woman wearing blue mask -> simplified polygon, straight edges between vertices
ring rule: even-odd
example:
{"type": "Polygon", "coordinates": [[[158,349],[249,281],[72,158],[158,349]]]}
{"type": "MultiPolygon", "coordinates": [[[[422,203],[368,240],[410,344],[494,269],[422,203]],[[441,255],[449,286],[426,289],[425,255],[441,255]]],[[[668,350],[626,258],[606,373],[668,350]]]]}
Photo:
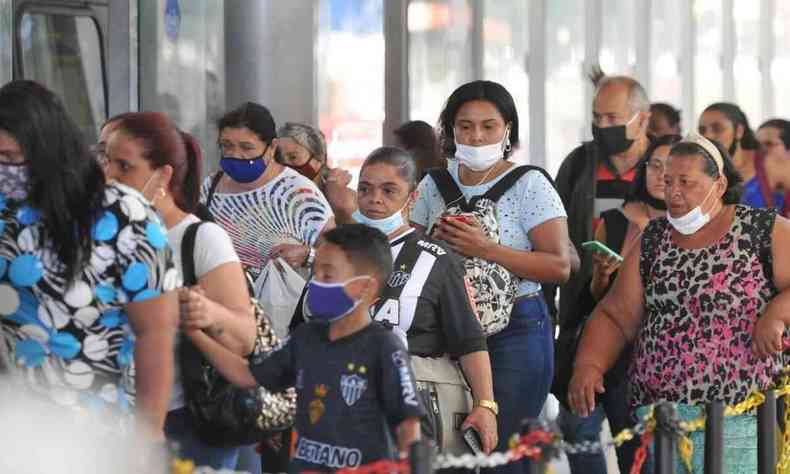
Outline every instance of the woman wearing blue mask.
{"type": "MultiPolygon", "coordinates": [[[[477,293],[476,302],[484,329],[489,336],[487,341],[493,373],[494,395],[500,407],[498,451],[506,451],[511,434],[519,432],[521,419],[538,416],[548,395],[553,373],[553,343],[552,324],[541,291],[541,282],[564,283],[570,274],[570,262],[566,215],[563,205],[551,182],[541,169],[516,166],[508,160],[513,148],[519,145],[519,121],[513,98],[502,85],[488,81],[475,81],[462,86],[452,93],[440,117],[441,140],[445,155],[449,157],[447,172],[425,176],[418,189],[418,197],[411,214],[411,221],[422,229],[429,229],[435,237],[446,242],[449,247],[466,258],[468,277],[470,261],[481,270],[482,278],[470,280],[477,293]],[[489,281],[506,279],[510,282],[502,300],[483,307],[480,299],[492,293],[484,287],[489,281]],[[461,202],[472,208],[475,219],[448,215],[448,210],[461,202]],[[448,188],[459,197],[448,202],[446,198],[448,188]],[[499,228],[499,235],[496,239],[486,229],[499,228]],[[475,203],[488,202],[485,213],[475,203]],[[497,278],[486,278],[495,273],[497,278]]],[[[527,463],[514,463],[498,468],[497,472],[524,472],[527,463]]]]}
{"type": "Polygon", "coordinates": [[[440,416],[424,420],[423,432],[434,439],[442,452],[461,454],[469,452],[463,438],[464,429],[474,428],[480,436],[485,453],[492,452],[497,443],[497,408],[492,387],[491,368],[484,335],[470,301],[461,260],[442,243],[429,238],[409,225],[409,208],[416,198],[416,178],[418,171],[415,159],[408,153],[398,148],[385,147],[372,151],[361,168],[357,194],[358,210],[354,215],[356,221],[378,229],[388,236],[395,267],[374,309],[374,319],[392,328],[407,344],[420,388],[420,394],[430,407],[433,397],[440,416]],[[448,393],[436,386],[437,381],[457,380],[453,393],[448,393]],[[455,413],[469,414],[461,426],[456,426],[452,419],[455,413]]]}
{"type": "Polygon", "coordinates": [[[281,257],[294,268],[307,267],[315,254],[312,249],[321,233],[334,227],[334,217],[330,206],[321,192],[313,182],[275,160],[277,145],[275,121],[266,107],[249,102],[219,118],[218,124],[219,134],[218,144],[221,152],[220,171],[206,178],[201,189],[201,201],[207,206],[215,221],[229,233],[243,265],[256,278],[271,258],[281,257]]]}
{"type": "MultiPolygon", "coordinates": [[[[631,404],[640,418],[645,416],[651,404],[666,401],[675,403],[679,417],[684,421],[700,417],[710,401],[721,401],[731,406],[778,383],[787,361],[787,353],[783,351],[783,338],[787,333],[790,296],[790,271],[785,263],[790,257],[790,223],[772,210],[740,206],[741,178],[723,146],[694,133],[672,147],[664,172],[667,217],[652,220],[632,252],[628,252],[612,287],[596,307],[586,325],[575,360],[573,377],[568,392],[569,405],[578,415],[586,417],[596,408],[596,394],[603,391],[603,374],[612,367],[628,342],[635,343],[629,378],[631,404]]],[[[757,425],[754,413],[725,418],[725,472],[757,472],[757,425]]],[[[689,434],[694,445],[693,473],[703,473],[704,435],[701,431],[689,434]]],[[[677,459],[675,471],[683,469],[677,459]]]]}

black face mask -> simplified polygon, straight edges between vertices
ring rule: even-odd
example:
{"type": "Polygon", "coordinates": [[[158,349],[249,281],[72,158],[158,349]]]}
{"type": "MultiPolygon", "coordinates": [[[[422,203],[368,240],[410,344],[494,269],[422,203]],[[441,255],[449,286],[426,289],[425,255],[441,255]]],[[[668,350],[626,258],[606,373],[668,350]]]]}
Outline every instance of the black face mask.
{"type": "Polygon", "coordinates": [[[612,126],[603,128],[593,125],[592,132],[595,143],[606,156],[610,156],[622,153],[629,149],[635,140],[626,138],[626,125],[612,126]]]}

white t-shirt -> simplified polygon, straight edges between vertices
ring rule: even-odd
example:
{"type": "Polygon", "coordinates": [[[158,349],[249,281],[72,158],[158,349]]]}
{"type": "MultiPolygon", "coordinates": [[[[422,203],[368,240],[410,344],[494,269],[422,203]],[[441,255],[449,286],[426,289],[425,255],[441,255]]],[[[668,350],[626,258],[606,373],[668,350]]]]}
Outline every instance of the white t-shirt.
{"type": "MultiPolygon", "coordinates": [[[[195,240],[194,256],[195,274],[198,279],[225,263],[234,262],[239,262],[239,258],[236,253],[231,240],[227,233],[217,224],[206,222],[199,227],[195,240]]],[[[190,224],[201,221],[198,217],[190,214],[175,226],[168,230],[167,234],[168,242],[172,250],[175,266],[180,273],[182,269],[181,250],[182,241],[187,228],[190,224]]],[[[184,394],[181,380],[179,364],[176,363],[174,377],[175,381],[169,407],[171,411],[185,406],[184,394]]],[[[176,339],[176,348],[180,339],[176,339]]],[[[180,279],[183,283],[183,275],[180,279]]]]}
{"type": "MultiPolygon", "coordinates": [[[[551,219],[567,216],[559,196],[550,181],[540,171],[532,170],[524,174],[497,202],[497,220],[501,229],[500,243],[515,249],[529,251],[533,249],[528,233],[535,227],[551,219]]],[[[411,210],[410,218],[412,222],[430,229],[445,210],[445,203],[432,177],[428,174],[421,182],[418,188],[418,197],[411,210]]],[[[477,186],[469,186],[461,184],[458,175],[458,160],[449,160],[448,170],[467,201],[473,197],[484,194],[515,167],[490,182],[477,186]]],[[[520,283],[518,295],[528,294],[540,290],[541,286],[538,282],[522,279],[520,283]]]]}

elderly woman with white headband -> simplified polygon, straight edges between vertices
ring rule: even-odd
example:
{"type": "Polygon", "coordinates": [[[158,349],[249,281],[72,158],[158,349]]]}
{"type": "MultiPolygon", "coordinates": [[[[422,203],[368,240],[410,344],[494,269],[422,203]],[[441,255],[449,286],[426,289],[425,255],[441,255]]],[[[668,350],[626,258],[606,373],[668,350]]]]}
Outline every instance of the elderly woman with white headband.
{"type": "MultiPolygon", "coordinates": [[[[681,419],[694,419],[704,414],[704,404],[717,399],[730,406],[774,385],[787,361],[782,342],[790,319],[790,266],[782,263],[790,260],[790,222],[771,211],[738,205],[742,181],[725,149],[695,133],[673,146],[666,164],[664,179],[668,216],[652,221],[644,232],[639,246],[627,255],[612,289],[597,306],[581,338],[568,400],[576,413],[585,417],[594,409],[596,393],[603,392],[602,378],[629,340],[637,343],[630,372],[632,404],[638,417],[645,414],[651,404],[666,401],[676,403],[681,419]]],[[[756,473],[756,417],[750,414],[726,419],[725,428],[725,471],[732,473],[756,473]]],[[[692,435],[694,472],[702,473],[704,434],[698,431],[692,435]]]]}

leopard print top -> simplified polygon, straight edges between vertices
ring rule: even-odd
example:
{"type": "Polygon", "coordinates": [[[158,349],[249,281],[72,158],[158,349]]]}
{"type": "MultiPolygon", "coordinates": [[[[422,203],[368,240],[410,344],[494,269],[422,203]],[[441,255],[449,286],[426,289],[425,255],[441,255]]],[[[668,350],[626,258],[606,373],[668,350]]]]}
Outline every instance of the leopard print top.
{"type": "Polygon", "coordinates": [[[755,323],[777,292],[773,282],[771,236],[776,215],[773,210],[756,209],[738,205],[730,231],[714,244],[706,248],[688,250],[678,247],[671,239],[672,227],[665,218],[651,222],[643,235],[640,272],[644,286],[645,310],[630,371],[633,406],[640,406],[661,401],[670,401],[693,405],[719,399],[731,405],[743,400],[751,393],[773,385],[784,364],[785,354],[779,354],[764,360],[755,356],[751,351],[752,335],[755,323]]]}

